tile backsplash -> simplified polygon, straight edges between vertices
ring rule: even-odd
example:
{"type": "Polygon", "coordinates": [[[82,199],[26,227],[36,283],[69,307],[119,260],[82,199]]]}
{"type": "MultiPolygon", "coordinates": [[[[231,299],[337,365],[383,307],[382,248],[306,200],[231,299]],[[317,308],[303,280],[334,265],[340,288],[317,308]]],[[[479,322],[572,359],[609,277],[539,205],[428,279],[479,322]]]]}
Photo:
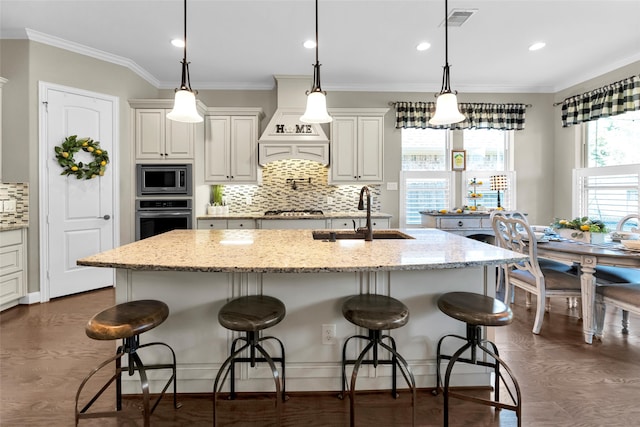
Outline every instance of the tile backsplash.
{"type": "Polygon", "coordinates": [[[15,200],[16,204],[15,212],[0,212],[0,224],[5,225],[28,225],[29,219],[29,189],[27,183],[0,183],[0,203],[1,203],[7,200],[15,200]]]}
{"type": "MultiPolygon", "coordinates": [[[[262,185],[226,185],[223,192],[224,198],[229,208],[230,213],[263,213],[268,210],[291,210],[314,209],[326,212],[334,212],[353,211],[357,210],[359,195],[362,185],[328,185],[328,178],[329,169],[314,161],[300,160],[283,160],[268,163],[262,170],[262,185]]],[[[372,211],[380,211],[379,199],[380,191],[380,185],[368,185],[372,194],[372,211]]]]}

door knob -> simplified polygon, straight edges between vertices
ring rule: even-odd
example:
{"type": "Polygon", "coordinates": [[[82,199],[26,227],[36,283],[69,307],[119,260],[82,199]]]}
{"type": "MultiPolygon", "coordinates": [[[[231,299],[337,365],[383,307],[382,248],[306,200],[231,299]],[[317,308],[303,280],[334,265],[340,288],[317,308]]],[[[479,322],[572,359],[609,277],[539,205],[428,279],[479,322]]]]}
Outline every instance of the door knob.
{"type": "Polygon", "coordinates": [[[109,220],[110,219],[110,215],[107,214],[102,217],[101,218],[105,220],[109,220]]]}

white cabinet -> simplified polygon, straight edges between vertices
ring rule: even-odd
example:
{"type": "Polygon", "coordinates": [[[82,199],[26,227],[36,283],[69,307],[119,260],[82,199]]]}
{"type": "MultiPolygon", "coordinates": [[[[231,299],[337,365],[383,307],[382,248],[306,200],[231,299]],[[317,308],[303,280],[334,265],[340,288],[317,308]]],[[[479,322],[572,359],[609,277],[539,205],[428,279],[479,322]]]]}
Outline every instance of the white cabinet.
{"type": "Polygon", "coordinates": [[[257,184],[259,180],[258,169],[258,157],[257,144],[259,128],[259,118],[261,114],[261,109],[246,109],[245,114],[241,115],[235,114],[231,115],[223,114],[208,115],[205,120],[204,169],[204,179],[206,183],[245,184],[257,184]]]}
{"type": "Polygon", "coordinates": [[[226,229],[255,229],[256,227],[255,220],[251,219],[199,219],[197,225],[197,229],[219,229],[217,230],[226,229]]]}
{"type": "Polygon", "coordinates": [[[155,108],[140,108],[135,110],[135,136],[136,160],[166,160],[193,159],[196,134],[195,124],[178,122],[167,119],[166,115],[171,109],[155,108]]]}
{"type": "MultiPolygon", "coordinates": [[[[354,228],[354,220],[356,228],[366,226],[366,218],[332,218],[328,228],[333,229],[348,229],[350,230],[354,228]]],[[[390,220],[387,218],[372,218],[371,220],[373,229],[390,229],[390,220]]]]}
{"type": "Polygon", "coordinates": [[[26,265],[27,259],[26,234],[27,228],[11,230],[0,232],[0,310],[12,307],[18,304],[18,299],[26,295],[27,277],[27,270],[26,265]]]}
{"type": "Polygon", "coordinates": [[[258,220],[259,228],[264,229],[325,229],[327,223],[325,219],[314,218],[304,219],[295,218],[297,219],[262,219],[258,220]]]}
{"type": "Polygon", "coordinates": [[[331,125],[331,164],[330,183],[378,183],[383,181],[384,157],[384,116],[388,109],[331,109],[330,113],[333,118],[331,125]]]}

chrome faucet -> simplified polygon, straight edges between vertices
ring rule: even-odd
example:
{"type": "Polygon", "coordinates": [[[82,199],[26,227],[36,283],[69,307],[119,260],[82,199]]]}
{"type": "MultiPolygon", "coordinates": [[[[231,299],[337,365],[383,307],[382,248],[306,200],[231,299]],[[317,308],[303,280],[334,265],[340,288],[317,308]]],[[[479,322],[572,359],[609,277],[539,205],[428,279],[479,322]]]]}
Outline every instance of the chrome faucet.
{"type": "Polygon", "coordinates": [[[358,228],[357,231],[359,233],[363,233],[365,237],[365,241],[373,241],[373,231],[371,223],[371,194],[370,190],[367,186],[363,186],[360,192],[358,210],[364,210],[364,195],[366,191],[367,208],[366,209],[366,226],[358,228]]]}

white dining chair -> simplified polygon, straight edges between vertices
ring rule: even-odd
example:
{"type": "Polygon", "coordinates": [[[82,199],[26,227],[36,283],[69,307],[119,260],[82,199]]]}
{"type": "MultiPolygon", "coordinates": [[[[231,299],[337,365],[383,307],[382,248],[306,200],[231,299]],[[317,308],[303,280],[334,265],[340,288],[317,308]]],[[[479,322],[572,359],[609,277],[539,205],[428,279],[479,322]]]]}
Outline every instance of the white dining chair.
{"type": "Polygon", "coordinates": [[[596,286],[596,294],[594,316],[595,314],[595,336],[602,337],[603,335],[604,324],[607,304],[614,305],[622,310],[622,334],[628,334],[629,322],[629,311],[640,316],[640,283],[630,284],[619,284],[605,284],[596,286]]]}
{"type": "MultiPolygon", "coordinates": [[[[495,234],[496,244],[500,247],[530,256],[528,260],[523,262],[501,265],[502,272],[505,282],[505,295],[504,300],[507,305],[510,301],[514,286],[523,289],[531,295],[536,295],[536,315],[532,331],[535,334],[539,334],[541,329],[545,311],[549,306],[548,300],[552,297],[581,298],[581,286],[579,276],[551,268],[544,268],[539,264],[537,252],[537,240],[531,228],[524,220],[514,217],[509,218],[503,215],[494,215],[492,225],[495,234]]],[[[530,306],[530,298],[527,305],[530,306]]]]}
{"type": "MultiPolygon", "coordinates": [[[[570,265],[554,260],[539,257],[538,262],[542,268],[553,269],[559,271],[575,274],[578,272],[570,265]]],[[[526,214],[518,210],[506,211],[500,211],[496,210],[491,212],[490,217],[491,224],[493,224],[493,217],[499,216],[509,218],[519,218],[527,224],[529,224],[526,214]]],[[[504,282],[500,268],[498,271],[496,287],[496,291],[500,291],[501,287],[504,282]]],[[[527,302],[529,306],[531,302],[531,295],[527,294],[527,302]]],[[[569,308],[576,305],[572,302],[567,301],[569,308]]]]}

